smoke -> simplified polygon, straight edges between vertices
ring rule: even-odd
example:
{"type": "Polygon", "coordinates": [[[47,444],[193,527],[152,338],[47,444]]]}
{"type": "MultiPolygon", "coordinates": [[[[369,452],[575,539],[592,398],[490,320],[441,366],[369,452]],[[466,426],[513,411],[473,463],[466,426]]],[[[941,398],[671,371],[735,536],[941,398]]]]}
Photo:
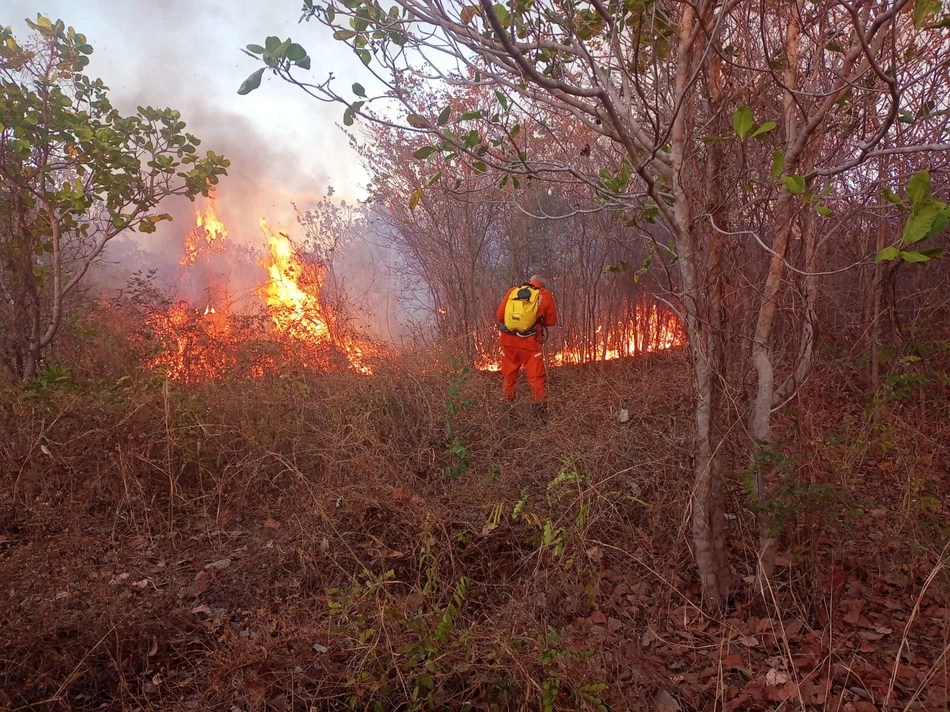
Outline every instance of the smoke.
{"type": "MultiPolygon", "coordinates": [[[[83,32],[95,50],[86,73],[101,78],[110,87],[109,98],[123,114],[133,113],[138,106],[170,107],[179,111],[188,131],[201,140],[199,151],[212,150],[227,157],[232,164],[217,189],[217,215],[227,227],[231,249],[209,255],[184,273],[179,266],[186,237],[195,224],[195,211],[205,209],[205,200],[168,199],[159,207],[173,216],[152,235],[125,234],[112,241],[95,276],[103,286],[119,286],[133,273],[155,270],[158,284],[199,307],[209,300],[230,300],[236,307],[253,306],[266,273],[259,263],[267,246],[259,223],[262,218],[298,243],[304,239],[293,205],[305,210],[333,189],[335,198],[352,204],[363,197],[367,176],[340,126],[343,106],[321,104],[300,90],[266,74],[259,90],[242,97],[235,93],[243,80],[261,64],[239,50],[249,43],[262,44],[267,34],[293,38],[307,48],[314,62],[309,79],[322,82],[332,71],[342,88],[358,81],[369,87],[373,81],[344,45],[333,40],[314,24],[298,24],[299,0],[265,4],[251,0],[165,0],[159,3],[117,3],[112,0],[46,0],[42,12],[83,32]]],[[[401,339],[407,319],[399,297],[405,285],[392,275],[397,256],[367,233],[354,236],[333,267],[359,320],[373,335],[388,339],[401,339]]],[[[30,32],[18,19],[37,16],[33,0],[8,0],[5,15],[19,38],[30,32]]]]}

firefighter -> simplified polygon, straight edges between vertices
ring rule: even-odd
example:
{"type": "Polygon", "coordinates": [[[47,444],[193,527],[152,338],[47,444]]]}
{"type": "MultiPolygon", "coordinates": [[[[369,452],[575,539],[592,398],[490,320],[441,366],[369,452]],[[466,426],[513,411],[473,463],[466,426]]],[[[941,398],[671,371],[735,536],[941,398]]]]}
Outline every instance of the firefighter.
{"type": "Polygon", "coordinates": [[[557,314],[553,295],[546,287],[546,280],[540,275],[533,275],[526,284],[512,287],[507,291],[496,312],[496,320],[499,325],[499,342],[503,350],[502,372],[504,401],[511,402],[516,398],[518,374],[523,366],[532,394],[534,416],[539,421],[546,421],[547,411],[546,373],[542,346],[546,328],[557,325],[557,314]],[[518,319],[522,320],[522,325],[517,324],[518,319]]]}

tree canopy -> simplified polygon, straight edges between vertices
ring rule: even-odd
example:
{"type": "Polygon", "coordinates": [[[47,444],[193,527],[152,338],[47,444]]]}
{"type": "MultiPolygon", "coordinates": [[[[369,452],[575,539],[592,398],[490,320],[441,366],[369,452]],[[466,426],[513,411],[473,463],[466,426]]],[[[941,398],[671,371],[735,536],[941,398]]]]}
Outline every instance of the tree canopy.
{"type": "Polygon", "coordinates": [[[208,195],[228,167],[228,160],[212,151],[198,154],[199,139],[187,132],[178,110],[141,107],[132,116],[123,116],[111,103],[106,84],[83,73],[93,51],[85,36],[60,21],[41,16],[29,24],[35,33],[21,45],[8,27],[0,29],[0,284],[3,297],[0,316],[7,327],[2,356],[3,365],[22,379],[32,378],[44,350],[53,342],[63,317],[64,299],[80,284],[92,263],[100,257],[107,243],[123,231],[154,232],[158,223],[172,218],[158,207],[167,197],[208,195]]]}

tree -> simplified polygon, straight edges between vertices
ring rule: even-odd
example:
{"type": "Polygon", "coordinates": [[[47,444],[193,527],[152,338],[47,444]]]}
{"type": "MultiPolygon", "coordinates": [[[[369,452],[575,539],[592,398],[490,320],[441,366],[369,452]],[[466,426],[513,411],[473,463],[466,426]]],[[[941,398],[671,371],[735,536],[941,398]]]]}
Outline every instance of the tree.
{"type": "MultiPolygon", "coordinates": [[[[304,18],[319,21],[350,47],[384,88],[371,98],[360,84],[344,96],[330,80],[317,84],[301,78],[301,46],[273,37],[247,50],[266,64],[241,89],[251,90],[266,67],[314,97],[345,104],[344,125],[359,116],[429,136],[433,154],[505,175],[575,182],[588,187],[595,205],[621,209],[634,220],[656,219],[671,240],[665,264],[674,271],[691,361],[695,411],[691,529],[697,568],[706,603],[712,608],[724,601],[731,587],[725,538],[722,452],[727,432],[744,430],[727,420],[725,389],[744,396],[745,448],[755,473],[754,503],[760,518],[759,580],[763,587],[772,572],[777,539],[772,503],[783,485],[772,442],[772,417],[803,385],[813,364],[821,220],[831,215],[830,203],[847,197],[883,155],[927,153],[931,162],[946,161],[941,70],[950,55],[939,3],[907,0],[853,4],[846,0],[770,3],[683,2],[670,0],[572,2],[397,0],[385,6],[377,0],[332,0],[323,6],[304,0],[304,18]],[[492,110],[457,117],[473,127],[464,133],[451,129],[452,105],[430,109],[418,102],[413,83],[424,74],[431,82],[494,86],[497,100],[492,110]],[[578,159],[552,161],[539,146],[538,135],[519,130],[527,116],[544,121],[549,115],[585,128],[598,138],[591,146],[601,165],[578,159]],[[726,342],[741,343],[742,365],[727,379],[726,342]],[[788,298],[789,274],[800,278],[800,299],[788,298]],[[781,316],[793,338],[775,339],[781,316]],[[915,130],[904,131],[904,116],[915,130]]],[[[887,176],[877,175],[873,188],[886,187],[887,176]]]]}
{"type": "Polygon", "coordinates": [[[188,133],[178,111],[140,106],[133,116],[124,117],[111,105],[104,82],[82,74],[93,50],[81,33],[40,15],[30,26],[36,32],[25,45],[18,44],[9,27],[0,30],[0,307],[0,319],[5,331],[0,359],[7,370],[24,381],[34,376],[45,350],[53,343],[65,316],[66,297],[79,286],[91,265],[100,257],[107,243],[125,230],[153,233],[158,223],[172,218],[157,208],[167,197],[207,195],[230,163],[210,150],[203,158],[197,151],[198,140],[188,133]]]}

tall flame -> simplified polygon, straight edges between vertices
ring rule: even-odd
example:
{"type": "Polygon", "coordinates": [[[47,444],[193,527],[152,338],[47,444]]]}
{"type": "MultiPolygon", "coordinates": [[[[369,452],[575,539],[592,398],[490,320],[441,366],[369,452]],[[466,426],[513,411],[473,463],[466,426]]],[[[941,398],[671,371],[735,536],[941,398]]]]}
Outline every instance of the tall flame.
{"type": "Polygon", "coordinates": [[[313,342],[327,341],[331,338],[328,320],[319,301],[319,294],[323,284],[324,275],[320,269],[312,265],[304,265],[299,261],[295,249],[286,233],[270,229],[263,217],[259,223],[268,241],[270,260],[264,264],[268,272],[269,279],[260,291],[276,329],[280,333],[301,340],[313,342]]]}
{"type": "Polygon", "coordinates": [[[350,368],[364,374],[372,374],[372,370],[366,363],[367,357],[379,354],[379,348],[356,338],[340,326],[338,317],[323,305],[320,298],[326,277],[326,267],[302,261],[287,233],[269,228],[265,220],[261,218],[260,225],[268,241],[269,259],[262,265],[267,269],[269,278],[260,291],[277,334],[309,347],[334,347],[345,353],[350,368]]]}
{"type": "Polygon", "coordinates": [[[213,192],[209,197],[204,214],[196,210],[196,226],[185,236],[184,253],[180,261],[180,265],[186,268],[196,262],[200,254],[209,251],[222,249],[222,241],[227,240],[228,232],[223,222],[217,217],[216,202],[216,196],[213,192]]]}

